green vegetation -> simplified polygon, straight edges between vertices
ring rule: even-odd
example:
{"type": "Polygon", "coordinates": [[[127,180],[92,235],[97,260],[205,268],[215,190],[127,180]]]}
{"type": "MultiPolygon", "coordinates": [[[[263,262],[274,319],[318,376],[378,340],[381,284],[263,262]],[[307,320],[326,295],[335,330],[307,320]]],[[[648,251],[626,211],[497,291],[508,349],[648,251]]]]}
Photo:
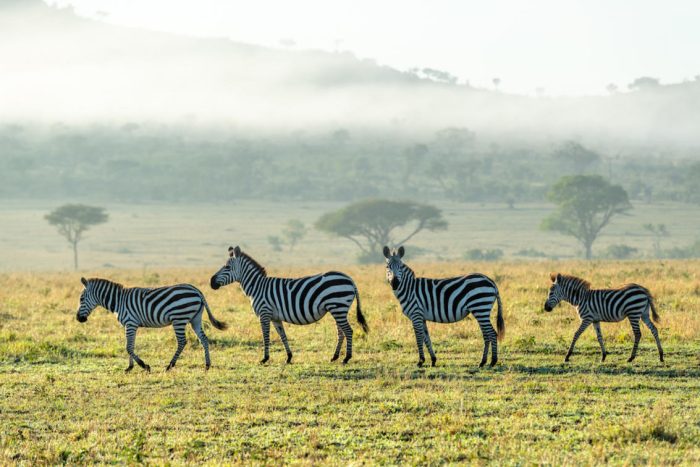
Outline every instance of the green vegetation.
{"type": "MultiPolygon", "coordinates": [[[[192,282],[202,289],[217,316],[232,325],[224,332],[208,327],[214,367],[205,374],[196,337],[188,330],[188,344],[175,371],[122,373],[127,361],[123,333],[114,316],[98,309],[84,325],[74,320],[81,286],[78,274],[1,274],[0,282],[0,463],[210,463],[233,462],[412,463],[463,462],[509,464],[697,464],[700,460],[700,386],[699,353],[700,261],[640,262],[616,263],[600,262],[551,262],[412,265],[419,275],[451,275],[476,269],[496,279],[503,297],[508,336],[500,347],[501,360],[495,369],[478,370],[482,339],[473,319],[454,325],[432,325],[431,333],[438,357],[437,368],[415,369],[412,329],[383,280],[382,266],[333,266],[351,274],[357,281],[371,333],[364,336],[355,322],[355,358],[346,366],[328,363],[335,344],[335,328],[330,317],[313,326],[293,326],[287,331],[296,354],[295,364],[284,365],[284,351],[277,338],[273,342],[270,365],[257,364],[262,350],[259,326],[247,301],[236,287],[211,292],[205,281],[216,267],[160,271],[155,283],[192,282]],[[666,364],[659,363],[652,337],[644,331],[638,358],[632,365],[625,362],[632,343],[628,323],[602,325],[610,355],[604,364],[598,362],[599,346],[592,331],[583,335],[569,365],[562,361],[577,322],[575,311],[566,305],[547,315],[542,311],[551,270],[565,271],[591,279],[595,286],[610,286],[635,279],[654,292],[661,317],[660,335],[668,354],[666,364]]],[[[139,331],[138,353],[154,367],[165,367],[176,343],[170,329],[139,331]]],[[[94,271],[129,285],[150,283],[155,278],[138,271],[94,271]]],[[[268,267],[271,274],[307,274],[316,268],[277,269],[268,267]]]]}
{"type": "Polygon", "coordinates": [[[621,186],[611,184],[601,176],[595,175],[578,175],[563,177],[554,185],[548,194],[548,199],[559,207],[557,211],[546,218],[542,224],[542,229],[559,232],[576,238],[584,248],[585,259],[592,259],[592,245],[601,232],[610,222],[614,216],[625,213],[632,208],[626,192],[621,186]]]}
{"type": "Polygon", "coordinates": [[[325,214],[319,218],[315,225],[318,230],[350,240],[361,249],[360,263],[380,262],[382,258],[381,249],[386,245],[402,245],[411,239],[422,230],[435,231],[446,230],[448,225],[444,219],[440,210],[433,206],[405,201],[395,201],[376,199],[372,199],[354,203],[339,210],[325,214]],[[396,230],[407,227],[408,231],[405,235],[397,237],[396,230]]]}

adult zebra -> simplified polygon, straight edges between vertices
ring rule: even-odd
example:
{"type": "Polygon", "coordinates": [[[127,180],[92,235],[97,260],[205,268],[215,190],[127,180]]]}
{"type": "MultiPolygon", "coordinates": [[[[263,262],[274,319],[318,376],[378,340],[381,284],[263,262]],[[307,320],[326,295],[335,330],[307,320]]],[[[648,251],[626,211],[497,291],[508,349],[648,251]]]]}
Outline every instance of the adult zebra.
{"type": "Polygon", "coordinates": [[[654,321],[659,321],[659,317],[655,308],[651,294],[646,288],[636,284],[627,284],[616,289],[605,289],[591,290],[589,282],[578,277],[556,273],[550,273],[550,279],[552,283],[544,308],[549,313],[563,300],[575,306],[581,320],[581,324],[575,333],[565,359],[568,363],[576,343],[581,334],[593,323],[602,354],[601,361],[605,361],[607,355],[599,322],[619,322],[628,317],[635,337],[632,353],[627,362],[635,360],[641,335],[639,324],[640,318],[650,330],[656,342],[661,363],[664,361],[663,351],[657,329],[650,319],[649,309],[654,321]]]}
{"type": "Polygon", "coordinates": [[[140,327],[156,328],[172,325],[177,339],[177,349],[165,371],[172,369],[186,345],[185,328],[190,323],[204,350],[206,370],[211,366],[207,337],[202,328],[202,312],[205,307],[209,318],[214,327],[221,330],[226,329],[226,324],[215,319],[201,291],[189,284],[182,284],[157,288],[127,288],[118,283],[103,279],[81,279],[84,289],[81,294],[79,307],[76,318],[80,322],[86,322],[92,311],[99,305],[116,314],[119,322],[124,326],[126,333],[126,349],[129,355],[129,366],[124,371],[128,372],[133,369],[134,361],[146,371],[150,371],[150,366],[144,363],[134,351],[136,331],[140,327]]]}
{"type": "Polygon", "coordinates": [[[402,261],[405,251],[403,246],[392,252],[386,245],[382,250],[386,260],[386,277],[402,307],[403,313],[412,321],[419,355],[418,367],[422,366],[425,361],[423,346],[427,347],[434,367],[437,359],[430,339],[426,322],[453,323],[462,320],[471,312],[479,324],[484,342],[484,348],[480,368],[486,364],[490,343],[492,351],[491,367],[497,363],[497,340],[501,340],[505,334],[505,327],[502,312],[502,304],[496,284],[485,275],[477,274],[441,279],[417,278],[412,270],[402,261]],[[497,324],[498,334],[494,329],[490,321],[490,313],[496,300],[498,304],[497,324]]]}
{"type": "Polygon", "coordinates": [[[216,289],[234,282],[239,282],[245,295],[250,298],[253,309],[261,323],[264,345],[264,356],[260,363],[269,361],[270,331],[271,321],[281,339],[287,354],[287,363],[291,363],[292,354],[282,322],[302,325],[317,322],[329,311],[336,321],[338,337],[337,346],[331,361],[339,359],[343,339],[347,340],[346,355],[342,363],[347,363],[352,357],[352,341],[353,331],[348,321],[347,316],[353,300],[357,300],[356,311],[357,319],[366,334],[369,328],[361,311],[359,294],[353,280],[345,274],[333,271],[301,278],[287,278],[267,277],[265,269],[237,246],[229,248],[229,258],[226,264],[215,274],[211,277],[211,288],[216,289]]]}

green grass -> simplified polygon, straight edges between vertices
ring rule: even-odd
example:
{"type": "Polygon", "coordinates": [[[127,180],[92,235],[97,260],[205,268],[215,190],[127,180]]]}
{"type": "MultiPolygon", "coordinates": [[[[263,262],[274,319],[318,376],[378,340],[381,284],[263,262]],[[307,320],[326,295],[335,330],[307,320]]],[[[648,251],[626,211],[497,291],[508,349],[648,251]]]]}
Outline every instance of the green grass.
{"type": "MultiPolygon", "coordinates": [[[[330,316],[311,326],[287,326],[295,362],[286,366],[284,351],[275,334],[270,364],[259,366],[262,350],[259,325],[237,285],[212,292],[205,284],[213,269],[160,270],[158,283],[193,282],[202,288],[216,316],[232,325],[226,332],[207,327],[214,367],[205,373],[202,350],[192,332],[188,330],[188,345],[173,372],[163,372],[176,346],[172,328],[138,331],[136,352],[155,369],[150,375],[137,368],[128,375],[123,333],[114,316],[97,309],[85,325],[74,320],[81,285],[76,274],[0,274],[0,464],[115,463],[348,463],[377,463],[576,464],[616,463],[697,464],[700,460],[700,387],[699,346],[700,262],[561,263],[415,264],[418,274],[445,275],[477,269],[498,280],[504,302],[507,336],[500,346],[500,363],[494,368],[478,369],[483,344],[475,320],[430,327],[439,362],[437,368],[416,368],[417,355],[409,321],[403,316],[383,279],[383,267],[338,267],[356,277],[371,334],[363,335],[355,321],[355,357],[348,366],[329,362],[335,343],[335,328],[330,316]],[[548,286],[548,270],[556,269],[588,276],[597,287],[635,279],[655,293],[662,320],[659,327],[668,362],[660,364],[651,334],[645,329],[637,361],[627,364],[632,342],[628,323],[602,325],[609,354],[606,363],[599,363],[599,349],[592,329],[582,336],[570,364],[562,361],[578,321],[572,308],[564,305],[548,315],[541,310],[548,286]]],[[[108,275],[129,285],[138,285],[148,278],[140,271],[101,271],[90,275],[108,275]]],[[[271,274],[309,272],[313,269],[270,269],[271,274]]]]}

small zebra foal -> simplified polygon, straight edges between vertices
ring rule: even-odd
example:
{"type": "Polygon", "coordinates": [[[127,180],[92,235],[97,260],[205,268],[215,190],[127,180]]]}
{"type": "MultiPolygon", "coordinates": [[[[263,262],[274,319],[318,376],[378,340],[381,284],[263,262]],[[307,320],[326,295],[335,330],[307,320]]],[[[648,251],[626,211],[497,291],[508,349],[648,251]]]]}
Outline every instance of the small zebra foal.
{"type": "Polygon", "coordinates": [[[413,271],[402,260],[405,251],[403,246],[392,252],[386,245],[382,250],[386,260],[386,277],[401,305],[403,313],[412,321],[419,355],[418,367],[422,366],[425,361],[423,346],[427,346],[434,367],[437,359],[432,346],[426,322],[453,323],[464,319],[471,313],[479,325],[485,343],[480,368],[486,364],[490,343],[492,351],[491,367],[498,362],[497,342],[505,336],[505,327],[502,311],[502,304],[497,285],[487,276],[476,273],[457,277],[438,279],[416,277],[413,271]],[[498,305],[497,320],[498,334],[494,329],[490,320],[490,314],[495,301],[498,305]]]}
{"type": "Polygon", "coordinates": [[[599,322],[619,322],[628,317],[635,337],[631,356],[627,362],[632,362],[636,356],[641,335],[639,323],[640,318],[650,330],[656,342],[659,354],[660,361],[664,363],[664,355],[657,329],[650,319],[650,309],[653,320],[658,322],[659,318],[653,302],[653,298],[647,289],[637,284],[627,284],[616,289],[604,289],[592,290],[588,281],[574,276],[555,273],[551,273],[550,278],[552,282],[548,297],[544,305],[544,311],[551,312],[561,301],[565,301],[576,307],[581,323],[573,338],[565,359],[568,363],[576,343],[582,333],[593,323],[602,354],[601,361],[605,361],[607,355],[599,322]]]}
{"type": "Polygon", "coordinates": [[[215,319],[202,293],[194,286],[185,284],[156,288],[126,288],[120,284],[103,279],[81,279],[84,289],[80,297],[80,305],[76,318],[81,323],[86,322],[92,311],[99,305],[116,314],[118,320],[126,329],[126,349],[129,355],[129,366],[124,371],[128,372],[133,369],[134,361],[146,371],[150,371],[150,366],[144,363],[134,351],[136,331],[140,327],[156,328],[172,325],[177,339],[177,349],[166,371],[174,367],[186,344],[185,329],[189,322],[204,348],[206,370],[211,366],[207,337],[202,328],[202,312],[205,307],[210,321],[215,328],[222,330],[227,328],[226,324],[215,319]]]}
{"type": "Polygon", "coordinates": [[[347,341],[346,353],[343,363],[347,363],[352,357],[352,343],[353,331],[348,321],[348,315],[351,304],[356,299],[356,311],[357,319],[364,332],[368,333],[368,326],[361,311],[359,293],[352,279],[344,273],[332,271],[302,278],[290,278],[268,277],[264,268],[237,246],[229,248],[229,260],[217,273],[212,276],[210,285],[214,290],[234,282],[239,282],[244,294],[250,299],[254,312],[259,318],[262,330],[264,346],[264,356],[260,363],[266,363],[269,359],[270,335],[270,322],[274,325],[287,352],[287,363],[291,363],[292,354],[282,322],[304,325],[319,321],[328,311],[336,321],[338,341],[331,362],[339,358],[344,337],[347,341]]]}

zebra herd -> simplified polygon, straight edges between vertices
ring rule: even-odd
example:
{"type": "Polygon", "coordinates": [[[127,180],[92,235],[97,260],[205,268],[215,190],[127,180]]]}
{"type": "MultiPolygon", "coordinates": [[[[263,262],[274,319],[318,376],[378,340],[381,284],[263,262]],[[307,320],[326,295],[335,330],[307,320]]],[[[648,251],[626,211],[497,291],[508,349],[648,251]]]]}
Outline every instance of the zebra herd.
{"type": "MultiPolygon", "coordinates": [[[[230,247],[228,261],[209,280],[213,290],[238,281],[260,322],[264,345],[263,364],[269,360],[271,322],[279,335],[287,354],[287,363],[291,363],[293,355],[282,323],[305,325],[319,321],[328,312],[336,321],[338,340],[331,362],[339,359],[344,340],[346,347],[343,363],[347,363],[353,355],[353,330],[347,318],[352,304],[356,300],[356,319],[366,334],[370,330],[361,310],[359,293],[352,278],[341,272],[332,271],[300,278],[269,277],[261,265],[238,247],[230,247]]],[[[486,365],[490,347],[492,367],[498,360],[498,341],[504,337],[505,331],[501,298],[496,283],[482,273],[439,279],[417,277],[411,268],[403,262],[404,246],[391,250],[385,246],[383,252],[386,262],[386,278],[401,306],[404,315],[411,320],[415,335],[420,367],[425,363],[424,346],[428,351],[433,367],[437,360],[428,331],[427,322],[454,323],[462,320],[470,314],[476,319],[482,333],[484,348],[480,366],[486,365]],[[493,304],[497,303],[496,329],[492,326],[490,316],[493,304]]],[[[128,288],[105,279],[82,279],[83,289],[76,318],[83,323],[98,305],[115,313],[126,334],[126,349],[130,359],[126,372],[133,370],[134,362],[148,372],[151,368],[135,353],[135,337],[139,327],[157,328],[172,325],[177,339],[177,349],[165,371],[173,369],[186,344],[185,332],[187,324],[191,325],[203,348],[206,370],[211,367],[208,340],[202,326],[202,316],[205,309],[211,323],[216,329],[223,330],[228,326],[214,317],[201,291],[188,283],[156,288],[128,288]]],[[[550,277],[552,283],[543,309],[549,313],[563,300],[577,308],[581,323],[573,338],[565,359],[569,361],[578,338],[592,324],[595,328],[604,361],[607,355],[600,327],[600,322],[617,322],[627,318],[630,322],[635,338],[630,363],[636,356],[641,333],[639,326],[640,319],[649,328],[657,344],[660,360],[664,362],[663,351],[657,330],[651,320],[659,321],[652,297],[648,290],[638,284],[629,284],[616,289],[591,289],[588,282],[578,277],[554,273],[550,277]]]]}

